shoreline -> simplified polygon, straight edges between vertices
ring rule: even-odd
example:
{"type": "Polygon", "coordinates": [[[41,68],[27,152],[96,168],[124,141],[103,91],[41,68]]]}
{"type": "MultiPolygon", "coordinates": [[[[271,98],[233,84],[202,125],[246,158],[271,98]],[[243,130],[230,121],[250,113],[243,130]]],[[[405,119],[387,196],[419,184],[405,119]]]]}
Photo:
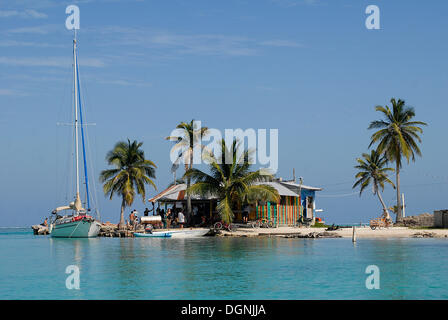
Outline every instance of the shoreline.
{"type": "MultiPolygon", "coordinates": [[[[302,227],[290,227],[282,226],[274,228],[239,228],[235,231],[230,232],[225,230],[214,231],[212,228],[184,228],[184,230],[200,230],[209,229],[209,233],[205,236],[214,237],[248,237],[252,238],[259,237],[307,238],[352,238],[353,230],[351,227],[347,227],[332,231],[326,231],[326,228],[302,227]]],[[[384,228],[373,230],[369,226],[358,227],[356,229],[356,239],[377,239],[400,238],[444,238],[448,239],[448,229],[443,229],[421,228],[423,229],[404,227],[396,227],[384,228]]],[[[118,230],[115,225],[103,225],[98,237],[121,237],[126,238],[133,237],[134,230],[118,230]]],[[[177,228],[172,228],[168,229],[157,229],[157,231],[177,231],[182,230],[177,228]]],[[[35,232],[39,230],[34,230],[34,235],[44,235],[49,233],[41,232],[35,232]]],[[[135,232],[144,232],[142,229],[135,232]]],[[[41,230],[47,229],[43,227],[41,230]]]]}
{"type": "MultiPolygon", "coordinates": [[[[333,231],[325,231],[327,228],[308,228],[286,227],[276,227],[278,228],[256,229],[252,229],[242,230],[241,228],[233,232],[223,231],[216,236],[243,237],[269,237],[300,238],[352,238],[352,228],[344,228],[333,231]]],[[[448,229],[414,229],[406,227],[395,227],[373,230],[369,227],[356,227],[356,238],[385,238],[383,239],[391,238],[448,238],[448,229]]]]}

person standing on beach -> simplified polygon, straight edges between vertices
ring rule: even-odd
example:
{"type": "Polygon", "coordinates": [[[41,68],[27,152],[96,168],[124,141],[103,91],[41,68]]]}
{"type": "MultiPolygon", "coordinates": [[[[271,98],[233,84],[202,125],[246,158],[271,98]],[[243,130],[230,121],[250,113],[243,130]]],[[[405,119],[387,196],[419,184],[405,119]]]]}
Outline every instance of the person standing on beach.
{"type": "Polygon", "coordinates": [[[185,217],[181,209],[178,213],[178,222],[181,229],[183,229],[183,226],[185,222],[185,217]]]}
{"type": "Polygon", "coordinates": [[[167,223],[166,222],[166,217],[164,209],[163,208],[160,212],[161,219],[163,226],[163,228],[166,228],[167,223]]]}
{"type": "Polygon", "coordinates": [[[145,217],[149,215],[149,209],[147,208],[145,208],[144,215],[145,217]]]}
{"type": "Polygon", "coordinates": [[[171,224],[172,215],[171,213],[171,209],[167,209],[166,220],[167,224],[167,228],[169,229],[171,224]]]}
{"type": "Polygon", "coordinates": [[[135,209],[132,211],[131,212],[129,216],[129,221],[131,226],[135,225],[134,224],[135,215],[134,213],[135,209]]]}
{"type": "Polygon", "coordinates": [[[138,211],[134,209],[134,227],[136,227],[139,222],[138,213],[138,211]]]}
{"type": "Polygon", "coordinates": [[[199,219],[199,210],[198,205],[197,205],[193,207],[193,218],[191,219],[192,221],[190,222],[190,226],[195,225],[200,221],[198,221],[199,219]]]}
{"type": "Polygon", "coordinates": [[[249,213],[250,209],[249,205],[246,205],[244,208],[242,217],[243,219],[243,223],[247,224],[248,222],[249,213]]]}

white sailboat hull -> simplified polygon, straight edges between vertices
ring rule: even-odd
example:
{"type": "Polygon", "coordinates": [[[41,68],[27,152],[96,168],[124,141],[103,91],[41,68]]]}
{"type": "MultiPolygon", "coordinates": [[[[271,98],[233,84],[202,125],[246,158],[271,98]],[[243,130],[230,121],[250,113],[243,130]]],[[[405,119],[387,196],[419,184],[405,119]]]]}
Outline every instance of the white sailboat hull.
{"type": "Polygon", "coordinates": [[[101,226],[100,223],[94,220],[92,221],[79,220],[74,222],[67,222],[54,225],[51,231],[51,237],[60,238],[89,238],[98,236],[99,231],[101,226]]]}

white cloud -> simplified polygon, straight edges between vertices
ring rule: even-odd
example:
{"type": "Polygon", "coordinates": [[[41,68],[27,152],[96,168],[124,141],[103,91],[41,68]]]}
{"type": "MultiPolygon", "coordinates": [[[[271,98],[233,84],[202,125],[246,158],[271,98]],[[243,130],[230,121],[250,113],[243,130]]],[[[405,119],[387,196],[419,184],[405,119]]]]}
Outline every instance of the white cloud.
{"type": "Polygon", "coordinates": [[[95,81],[102,84],[108,84],[120,86],[133,87],[151,87],[153,83],[145,82],[132,81],[124,80],[116,79],[118,80],[112,80],[96,79],[95,81]]]}
{"type": "Polygon", "coordinates": [[[43,26],[23,27],[12,29],[7,30],[5,31],[6,33],[15,34],[39,34],[44,35],[50,33],[54,26],[49,25],[45,25],[43,26]]]}
{"type": "Polygon", "coordinates": [[[97,30],[101,35],[99,45],[120,45],[162,49],[168,54],[173,54],[177,55],[181,54],[204,55],[237,56],[251,56],[257,54],[256,42],[245,37],[215,34],[181,34],[163,31],[153,31],[145,29],[139,29],[115,27],[108,27],[97,30]]]}
{"type": "Polygon", "coordinates": [[[25,14],[30,17],[33,18],[40,19],[47,18],[48,16],[47,14],[43,13],[37,11],[32,9],[27,9],[29,10],[25,10],[25,14]]]}
{"type": "Polygon", "coordinates": [[[279,47],[304,47],[301,44],[293,41],[286,40],[282,40],[276,39],[278,40],[271,40],[260,42],[260,45],[266,46],[279,47]]]}
{"type": "Polygon", "coordinates": [[[130,46],[144,48],[159,49],[161,50],[153,50],[153,55],[162,52],[166,56],[192,55],[225,56],[252,56],[260,54],[262,47],[295,48],[300,48],[305,46],[293,40],[281,39],[260,40],[243,36],[216,34],[183,34],[166,31],[158,31],[146,29],[141,29],[125,27],[114,27],[110,26],[97,29],[90,29],[89,34],[98,34],[97,43],[100,46],[107,46],[111,45],[130,46]]]}
{"type": "MultiPolygon", "coordinates": [[[[71,66],[71,62],[70,58],[53,57],[39,58],[28,58],[0,57],[0,64],[11,66],[16,66],[39,67],[62,67],[62,68],[71,66]]],[[[105,63],[101,60],[96,58],[83,58],[79,65],[87,67],[104,67],[105,63]]]]}
{"type": "Polygon", "coordinates": [[[47,43],[39,42],[18,41],[15,40],[0,40],[0,47],[55,47],[62,48],[66,46],[60,45],[47,43]]]}
{"type": "Polygon", "coordinates": [[[44,8],[53,7],[57,5],[61,4],[62,0],[7,0],[5,4],[6,6],[16,8],[34,8],[32,9],[40,8],[44,8]]]}
{"type": "Polygon", "coordinates": [[[271,2],[279,5],[285,7],[292,7],[300,5],[315,5],[319,4],[319,0],[271,0],[271,2]]]}
{"type": "Polygon", "coordinates": [[[20,92],[16,90],[10,89],[4,89],[0,88],[0,96],[23,96],[27,94],[20,92]]]}
{"type": "Polygon", "coordinates": [[[14,11],[16,10],[12,11],[0,11],[0,18],[10,17],[15,16],[18,14],[18,11],[14,11]]]}
{"type": "Polygon", "coordinates": [[[214,55],[246,56],[256,54],[256,50],[251,47],[251,41],[248,39],[243,37],[222,35],[202,34],[190,35],[179,34],[164,32],[150,33],[137,31],[130,37],[124,39],[124,41],[134,41],[135,44],[141,44],[145,46],[169,49],[181,54],[214,55]]]}
{"type": "Polygon", "coordinates": [[[31,9],[27,9],[23,11],[13,10],[0,10],[0,18],[18,17],[23,18],[44,19],[48,17],[48,15],[44,13],[36,11],[37,10],[31,9]]]}
{"type": "Polygon", "coordinates": [[[40,75],[26,74],[21,73],[19,74],[2,74],[0,77],[3,79],[7,81],[19,81],[20,83],[29,82],[27,81],[34,82],[63,82],[67,80],[67,75],[70,75],[71,70],[67,72],[60,72],[56,73],[56,76],[48,76],[44,74],[48,74],[47,73],[52,74],[48,69],[46,73],[40,73],[38,74],[40,75]],[[65,74],[65,77],[61,76],[65,74]]]}
{"type": "Polygon", "coordinates": [[[56,7],[64,7],[64,8],[68,5],[73,4],[80,5],[94,3],[108,3],[131,2],[141,2],[145,0],[6,0],[2,3],[5,7],[12,8],[29,8],[38,9],[56,7]]]}

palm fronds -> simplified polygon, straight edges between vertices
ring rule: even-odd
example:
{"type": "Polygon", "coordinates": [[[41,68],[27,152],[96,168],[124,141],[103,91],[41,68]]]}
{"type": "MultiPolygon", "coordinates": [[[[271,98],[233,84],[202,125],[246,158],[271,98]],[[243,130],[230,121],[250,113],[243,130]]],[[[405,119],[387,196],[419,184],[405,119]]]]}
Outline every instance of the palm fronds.
{"type": "Polygon", "coordinates": [[[208,157],[209,167],[209,174],[197,169],[190,169],[185,173],[184,178],[191,179],[196,182],[187,189],[192,193],[203,196],[212,195],[216,196],[219,200],[217,208],[222,220],[227,223],[231,223],[234,217],[233,208],[233,204],[253,203],[257,201],[278,201],[280,197],[276,189],[271,186],[261,183],[273,177],[262,175],[260,171],[250,171],[250,161],[251,151],[247,150],[240,150],[240,144],[235,138],[228,148],[224,139],[220,143],[220,154],[216,157],[210,154],[208,157]]]}
{"type": "Polygon", "coordinates": [[[405,100],[391,98],[392,109],[387,106],[378,106],[374,109],[384,115],[382,120],[372,121],[367,129],[378,129],[372,134],[369,148],[376,144],[376,148],[379,154],[384,154],[388,161],[395,162],[396,168],[395,172],[396,174],[397,203],[398,210],[397,215],[397,221],[402,220],[402,213],[400,187],[400,169],[402,166],[402,158],[404,157],[408,163],[415,160],[415,156],[421,156],[421,151],[418,144],[422,141],[420,136],[423,132],[422,126],[427,126],[425,122],[411,120],[415,117],[415,112],[414,108],[405,106],[405,100]]]}
{"type": "MultiPolygon", "coordinates": [[[[103,170],[100,175],[100,180],[103,184],[103,192],[112,200],[114,195],[122,196],[122,205],[127,206],[131,206],[134,201],[136,194],[140,195],[144,203],[146,196],[146,191],[145,186],[150,185],[156,190],[156,186],[154,182],[156,165],[152,161],[145,159],[145,155],[141,147],[143,143],[135,141],[131,142],[128,138],[127,142],[123,141],[118,142],[111,151],[109,151],[106,157],[106,162],[116,168],[103,170]]],[[[124,218],[123,214],[124,208],[122,207],[122,211],[120,219],[120,224],[124,224],[124,218]]]]}

